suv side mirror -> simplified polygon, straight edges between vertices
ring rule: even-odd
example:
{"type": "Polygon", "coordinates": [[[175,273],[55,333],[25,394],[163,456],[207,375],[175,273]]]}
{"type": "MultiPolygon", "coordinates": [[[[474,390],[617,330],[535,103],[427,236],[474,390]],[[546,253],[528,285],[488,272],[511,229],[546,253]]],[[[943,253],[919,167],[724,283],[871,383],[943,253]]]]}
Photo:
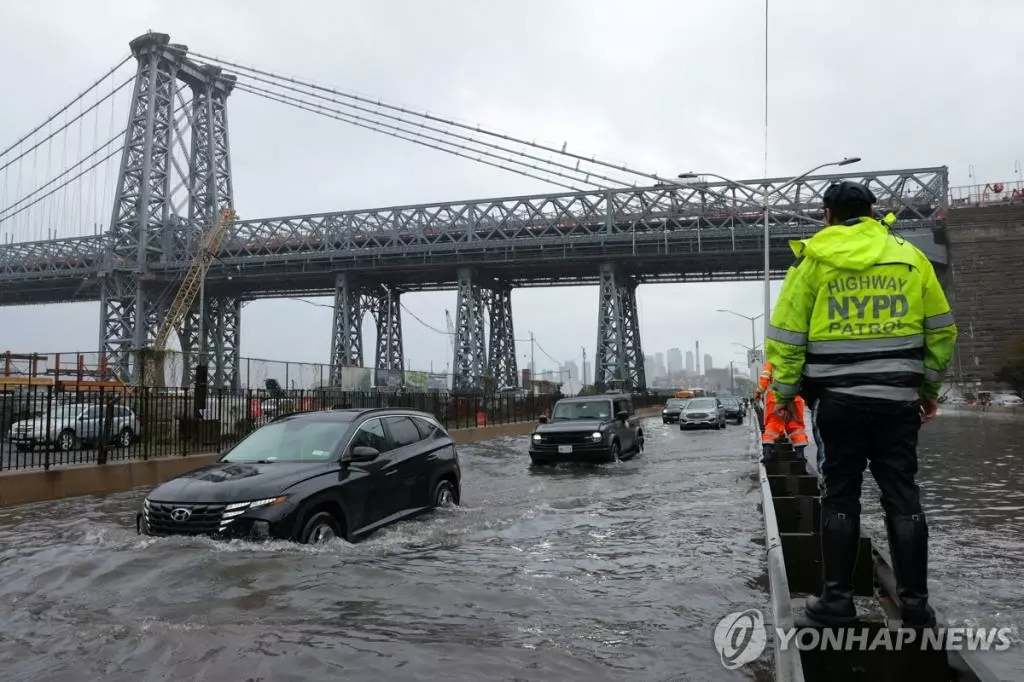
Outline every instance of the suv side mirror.
{"type": "Polygon", "coordinates": [[[629,418],[629,413],[623,410],[616,413],[616,418],[621,421],[627,421],[629,418]]]}
{"type": "Polygon", "coordinates": [[[538,416],[538,422],[542,424],[548,423],[548,421],[549,421],[547,416],[543,414],[542,414],[538,416]]]}
{"type": "Polygon", "coordinates": [[[352,449],[350,455],[346,459],[347,461],[360,462],[365,462],[375,460],[381,452],[375,448],[367,446],[357,446],[352,449]]]}

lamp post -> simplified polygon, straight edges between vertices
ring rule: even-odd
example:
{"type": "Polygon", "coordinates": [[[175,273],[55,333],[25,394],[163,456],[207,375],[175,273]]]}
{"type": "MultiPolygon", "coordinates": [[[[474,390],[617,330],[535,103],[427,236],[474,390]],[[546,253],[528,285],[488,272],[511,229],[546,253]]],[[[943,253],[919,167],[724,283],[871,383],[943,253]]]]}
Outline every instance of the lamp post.
{"type": "Polygon", "coordinates": [[[860,157],[854,157],[821,164],[799,175],[793,177],[771,191],[736,181],[714,173],[683,173],[678,175],[678,179],[688,179],[706,176],[721,180],[725,183],[745,188],[761,196],[763,209],[764,275],[764,298],[765,338],[767,338],[767,330],[771,314],[770,289],[770,253],[769,212],[768,208],[769,200],[773,195],[778,194],[815,172],[824,168],[834,166],[845,166],[861,161],[860,157]]]}
{"type": "Polygon", "coordinates": [[[717,312],[724,313],[728,313],[749,320],[751,324],[752,343],[750,347],[744,346],[748,351],[747,361],[752,381],[756,377],[757,373],[756,361],[753,353],[758,347],[755,324],[755,321],[765,316],[764,312],[754,316],[750,316],[727,309],[718,309],[717,312]]]}
{"type": "Polygon", "coordinates": [[[751,325],[752,340],[751,349],[755,349],[758,347],[756,335],[755,324],[756,320],[765,317],[765,313],[760,313],[754,316],[750,316],[727,309],[717,309],[716,312],[732,314],[750,321],[751,325]]]}

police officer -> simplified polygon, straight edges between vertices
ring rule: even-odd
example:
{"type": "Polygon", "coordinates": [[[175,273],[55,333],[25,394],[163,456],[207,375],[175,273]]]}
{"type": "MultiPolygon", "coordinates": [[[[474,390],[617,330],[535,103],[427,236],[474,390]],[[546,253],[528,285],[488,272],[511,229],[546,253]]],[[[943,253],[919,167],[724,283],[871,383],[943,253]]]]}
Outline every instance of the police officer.
{"type": "Polygon", "coordinates": [[[821,536],[824,586],[821,596],[807,599],[806,615],[829,626],[854,622],[853,573],[859,545],[861,477],[868,461],[880,492],[904,625],[922,627],[934,625],[934,613],[928,604],[927,575],[928,530],[916,480],[919,427],[935,415],[941,379],[952,357],[957,331],[948,303],[929,260],[918,248],[890,233],[886,225],[872,218],[875,198],[869,188],[849,181],[830,185],[824,196],[826,227],[811,238],[790,243],[798,260],[787,274],[767,332],[767,357],[774,367],[773,391],[780,411],[787,412],[798,392],[816,408],[816,423],[824,446],[821,536]]]}

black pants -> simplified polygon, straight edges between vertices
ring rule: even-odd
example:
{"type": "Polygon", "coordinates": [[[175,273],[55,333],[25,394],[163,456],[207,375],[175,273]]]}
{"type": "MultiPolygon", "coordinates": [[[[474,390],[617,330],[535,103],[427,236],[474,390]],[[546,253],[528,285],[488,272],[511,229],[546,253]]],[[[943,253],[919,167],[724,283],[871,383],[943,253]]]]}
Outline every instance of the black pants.
{"type": "Polygon", "coordinates": [[[915,479],[918,471],[917,447],[921,420],[918,404],[896,403],[840,397],[824,392],[817,405],[817,424],[825,450],[822,507],[824,513],[835,512],[859,515],[863,473],[867,462],[881,492],[881,503],[887,517],[921,514],[920,491],[915,479]]]}

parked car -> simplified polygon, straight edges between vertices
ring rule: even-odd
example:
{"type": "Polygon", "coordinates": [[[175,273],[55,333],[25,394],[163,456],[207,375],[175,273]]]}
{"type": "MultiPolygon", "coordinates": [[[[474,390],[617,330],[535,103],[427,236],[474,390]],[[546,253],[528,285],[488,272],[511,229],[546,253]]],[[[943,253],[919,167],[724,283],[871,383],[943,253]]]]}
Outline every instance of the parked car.
{"type": "MultiPolygon", "coordinates": [[[[39,445],[56,445],[59,450],[70,451],[87,444],[96,446],[103,437],[103,416],[106,406],[96,403],[72,403],[52,401],[49,408],[33,418],[16,422],[10,427],[9,440],[16,450],[28,451],[39,445]]],[[[110,427],[111,442],[121,447],[129,447],[139,435],[141,428],[141,421],[130,408],[116,404],[113,408],[113,418],[110,427]]]]}
{"type": "Polygon", "coordinates": [[[737,398],[729,396],[724,396],[719,399],[724,409],[726,420],[733,419],[737,425],[742,425],[746,411],[742,402],[737,398]]]}
{"type": "Polygon", "coordinates": [[[666,424],[678,422],[680,413],[683,407],[689,399],[672,398],[667,400],[662,412],[663,423],[666,424]]]}
{"type": "Polygon", "coordinates": [[[409,409],[384,408],[380,409],[345,409],[286,414],[259,428],[225,452],[217,462],[175,478],[151,490],[136,517],[137,532],[149,535],[205,535],[228,538],[281,539],[316,545],[338,537],[352,542],[395,522],[440,507],[460,504],[461,495],[461,468],[453,439],[432,414],[409,409]]]}
{"type": "Polygon", "coordinates": [[[612,462],[633,457],[644,449],[644,435],[629,395],[600,395],[562,399],[555,404],[550,419],[541,417],[531,436],[529,454],[533,464],[540,465],[562,462],[612,462]]]}
{"type": "Polygon", "coordinates": [[[691,398],[680,414],[679,423],[681,431],[692,428],[710,428],[719,429],[726,428],[725,408],[717,397],[691,398]]]}

